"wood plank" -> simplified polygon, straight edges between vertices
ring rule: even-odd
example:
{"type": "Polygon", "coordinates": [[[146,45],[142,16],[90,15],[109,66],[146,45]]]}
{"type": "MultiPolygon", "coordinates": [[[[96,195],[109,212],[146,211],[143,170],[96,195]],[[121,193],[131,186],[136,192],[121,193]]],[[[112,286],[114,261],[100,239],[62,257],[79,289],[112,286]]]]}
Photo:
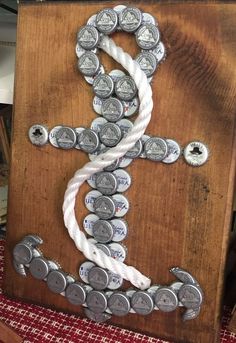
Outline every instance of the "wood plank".
{"type": "Polygon", "coordinates": [[[8,342],[15,343],[19,343],[23,342],[23,339],[14,331],[2,322],[0,320],[0,340],[4,343],[10,343],[8,342]]]}
{"type": "MultiPolygon", "coordinates": [[[[182,310],[167,314],[155,312],[147,317],[142,317],[132,314],[124,318],[113,318],[112,323],[144,333],[182,342],[211,343],[218,341],[220,309],[224,276],[224,269],[231,217],[235,152],[234,137],[236,94],[235,73],[236,41],[235,4],[225,5],[221,3],[201,4],[180,3],[176,4],[136,1],[135,5],[157,17],[168,56],[157,72],[153,82],[154,104],[153,117],[146,133],[153,135],[175,138],[183,147],[191,140],[198,139],[208,144],[211,154],[209,162],[201,168],[190,168],[182,159],[172,165],[157,164],[146,160],[137,160],[128,168],[133,180],[132,187],[126,192],[132,206],[126,218],[130,227],[129,236],[125,243],[128,248],[127,263],[136,266],[156,283],[167,284],[174,280],[168,270],[177,265],[189,270],[199,281],[205,293],[204,305],[199,318],[191,322],[182,323],[181,316],[182,310]]],[[[68,304],[64,298],[50,293],[45,284],[28,277],[24,280],[13,271],[11,259],[12,247],[27,233],[37,233],[45,240],[42,249],[45,255],[58,261],[66,271],[77,275],[77,268],[85,258],[76,249],[64,228],[61,208],[66,184],[77,168],[81,168],[88,159],[82,152],[58,150],[49,145],[43,148],[32,147],[27,138],[28,128],[34,123],[45,123],[49,128],[62,123],[73,127],[88,126],[96,116],[92,109],[92,89],[81,76],[76,67],[75,45],[77,29],[93,14],[103,7],[115,6],[116,2],[109,2],[69,3],[48,3],[21,6],[18,25],[18,41],[16,65],[15,106],[9,201],[8,232],[6,258],[5,292],[9,295],[62,310],[83,314],[83,310],[68,304]]],[[[138,52],[133,36],[119,33],[114,35],[114,40],[134,56],[138,52]]],[[[77,218],[81,223],[87,212],[83,204],[85,195],[90,188],[84,184],[77,200],[76,207],[77,218]]],[[[109,71],[120,66],[101,52],[101,58],[109,71]]]]}

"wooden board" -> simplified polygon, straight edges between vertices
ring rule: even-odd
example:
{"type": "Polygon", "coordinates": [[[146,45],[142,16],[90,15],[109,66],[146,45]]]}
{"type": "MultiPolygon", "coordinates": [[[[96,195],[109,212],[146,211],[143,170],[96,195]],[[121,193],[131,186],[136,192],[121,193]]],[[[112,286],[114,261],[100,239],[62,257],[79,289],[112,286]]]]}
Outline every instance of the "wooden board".
{"type": "Polygon", "coordinates": [[[10,343],[8,342],[15,343],[19,343],[23,342],[23,339],[14,331],[3,323],[4,322],[0,322],[0,338],[3,343],[10,343]]]}
{"type": "MultiPolygon", "coordinates": [[[[168,270],[175,265],[185,268],[197,278],[202,286],[205,294],[203,309],[198,319],[183,323],[181,319],[182,309],[168,314],[155,312],[146,317],[131,314],[124,318],[113,318],[112,323],[137,331],[179,342],[209,343],[218,342],[221,298],[224,278],[224,270],[231,214],[234,173],[234,135],[236,96],[235,67],[236,49],[236,5],[217,3],[160,3],[153,1],[136,1],[134,5],[157,16],[168,57],[158,70],[152,85],[155,105],[152,119],[146,133],[176,139],[183,147],[191,140],[201,140],[209,146],[211,154],[209,162],[201,168],[191,168],[181,159],[171,166],[139,159],[128,168],[133,180],[131,189],[126,192],[132,206],[126,218],[130,227],[129,236],[125,243],[128,248],[127,263],[136,266],[156,283],[167,284],[174,280],[168,270]]],[[[45,283],[34,280],[29,276],[25,279],[16,274],[12,266],[12,250],[15,244],[28,233],[37,233],[45,240],[42,249],[46,256],[59,261],[63,269],[77,275],[77,268],[85,258],[77,251],[64,226],[61,208],[67,183],[77,169],[83,166],[88,159],[85,153],[77,151],[62,151],[48,145],[40,149],[31,145],[27,137],[28,128],[35,123],[43,123],[50,128],[59,124],[88,127],[96,115],[92,109],[93,91],[77,71],[75,54],[76,32],[90,16],[105,7],[114,6],[119,2],[107,2],[70,2],[21,5],[19,15],[16,68],[15,107],[10,184],[6,258],[5,292],[10,296],[20,298],[54,308],[83,315],[83,310],[68,304],[63,297],[50,293],[45,283]]],[[[115,41],[134,55],[138,52],[133,35],[119,33],[114,35],[115,41]]],[[[80,223],[88,212],[83,205],[85,195],[90,188],[85,184],[78,197],[76,207],[77,217],[80,223]]],[[[102,53],[102,59],[108,71],[120,66],[102,53]]]]}

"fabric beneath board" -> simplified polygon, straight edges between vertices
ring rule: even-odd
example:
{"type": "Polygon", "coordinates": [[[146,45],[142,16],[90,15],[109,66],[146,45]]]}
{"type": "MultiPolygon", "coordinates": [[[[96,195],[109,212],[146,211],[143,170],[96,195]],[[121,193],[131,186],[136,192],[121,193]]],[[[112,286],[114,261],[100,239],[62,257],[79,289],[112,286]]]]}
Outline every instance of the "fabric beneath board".
{"type": "MultiPolygon", "coordinates": [[[[0,238],[0,320],[12,328],[23,338],[25,343],[47,343],[51,342],[66,343],[116,343],[171,343],[162,340],[153,338],[106,324],[101,324],[95,323],[87,319],[81,319],[73,315],[66,314],[41,307],[42,306],[31,305],[18,301],[11,300],[2,294],[3,265],[4,263],[4,250],[5,240],[0,238]]],[[[226,328],[230,318],[230,309],[225,307],[224,315],[222,320],[221,339],[221,343],[236,343],[236,334],[229,332],[226,328]]]]}

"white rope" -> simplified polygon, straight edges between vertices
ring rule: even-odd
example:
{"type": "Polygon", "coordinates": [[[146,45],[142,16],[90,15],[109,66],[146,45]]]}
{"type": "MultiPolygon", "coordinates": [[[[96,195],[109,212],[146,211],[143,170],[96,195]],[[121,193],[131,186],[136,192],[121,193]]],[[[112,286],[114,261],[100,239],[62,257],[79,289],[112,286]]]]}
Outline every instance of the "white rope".
{"type": "Polygon", "coordinates": [[[104,36],[99,46],[103,50],[126,69],[134,80],[138,89],[138,94],[140,102],[139,113],[135,121],[132,129],[127,136],[122,139],[118,145],[110,149],[106,152],[97,156],[92,162],[88,162],[84,167],[77,171],[74,176],[69,182],[65,193],[63,207],[64,221],[70,236],[74,241],[76,246],[84,255],[88,259],[94,262],[101,267],[109,270],[114,273],[118,274],[123,278],[131,282],[136,287],[140,289],[147,289],[150,285],[151,280],[145,276],[132,266],[129,266],[108,256],[92,243],[88,241],[84,233],[80,229],[75,214],[75,203],[77,194],[82,184],[93,174],[103,170],[106,167],[110,165],[116,160],[121,157],[135,145],[136,141],[142,137],[151,118],[151,113],[153,108],[152,91],[146,76],[136,61],[131,58],[129,54],[125,53],[121,48],[116,46],[112,39],[104,36]]]}

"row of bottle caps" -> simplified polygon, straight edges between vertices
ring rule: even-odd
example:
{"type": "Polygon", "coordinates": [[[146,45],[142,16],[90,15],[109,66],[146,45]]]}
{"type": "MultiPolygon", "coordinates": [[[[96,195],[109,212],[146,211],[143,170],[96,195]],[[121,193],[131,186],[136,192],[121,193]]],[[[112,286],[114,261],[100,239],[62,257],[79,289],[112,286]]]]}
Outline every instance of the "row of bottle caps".
{"type": "Polygon", "coordinates": [[[184,306],[188,309],[198,311],[202,302],[203,298],[202,292],[198,285],[194,283],[173,282],[170,286],[153,285],[145,291],[141,290],[129,289],[125,291],[113,291],[107,289],[107,283],[111,281],[112,277],[109,272],[99,267],[92,265],[85,267],[84,263],[80,267],[80,273],[85,282],[80,282],[74,277],[64,272],[58,264],[45,258],[39,250],[30,241],[28,236],[15,246],[13,252],[14,262],[19,265],[23,265],[28,268],[32,276],[39,280],[44,280],[52,292],[64,295],[70,303],[77,306],[82,305],[94,314],[113,314],[117,316],[123,316],[129,313],[136,313],[142,315],[148,315],[154,310],[160,310],[166,312],[174,311],[179,306],[184,306]]]}

